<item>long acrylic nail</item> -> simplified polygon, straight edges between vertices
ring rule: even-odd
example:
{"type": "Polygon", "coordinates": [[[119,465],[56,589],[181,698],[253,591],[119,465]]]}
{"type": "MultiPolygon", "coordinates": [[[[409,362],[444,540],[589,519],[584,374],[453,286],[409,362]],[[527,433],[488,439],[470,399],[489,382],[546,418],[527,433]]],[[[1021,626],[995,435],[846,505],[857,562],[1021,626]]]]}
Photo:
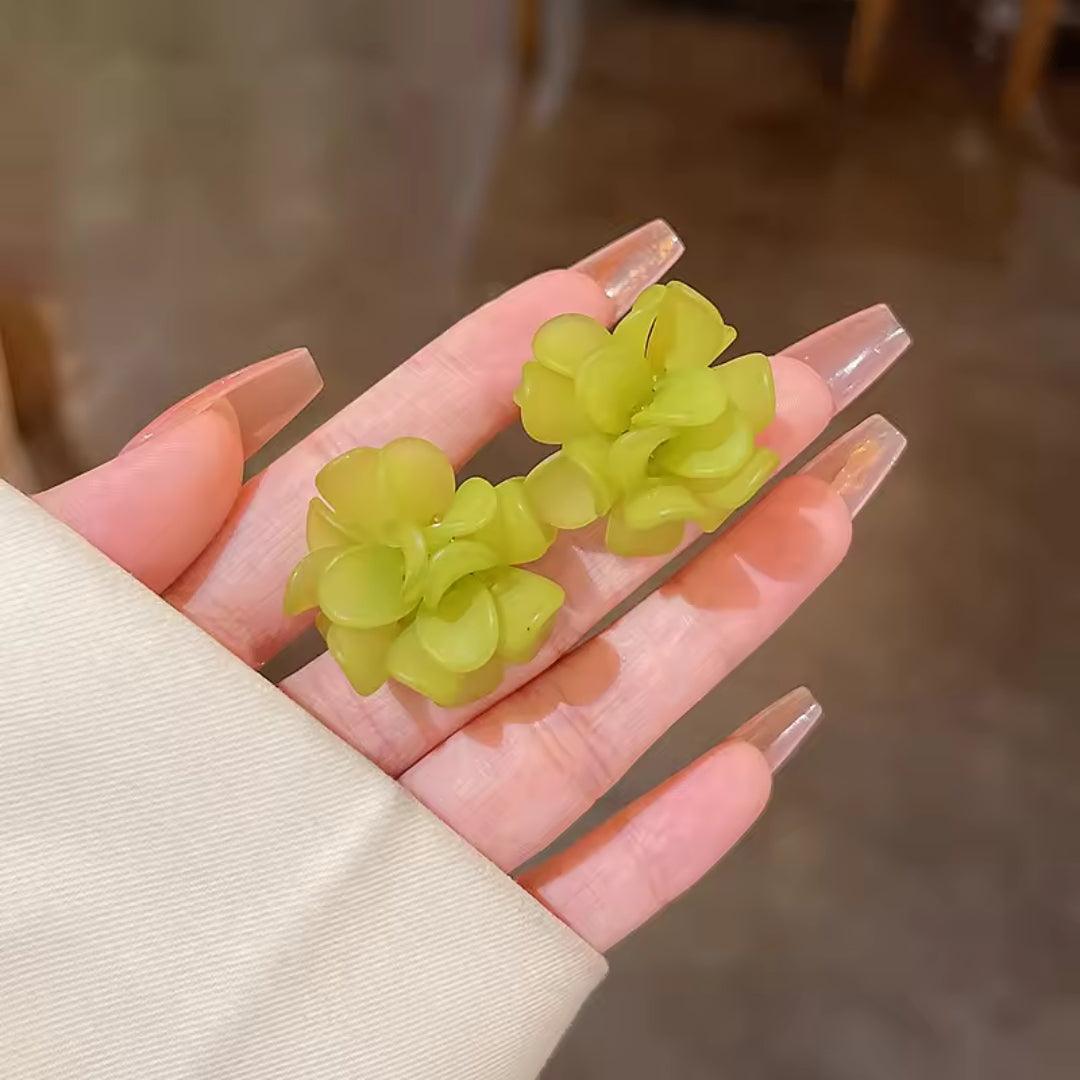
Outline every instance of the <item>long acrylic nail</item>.
{"type": "Polygon", "coordinates": [[[877,304],[849,316],[814,333],[783,350],[783,355],[796,358],[809,365],[826,381],[833,395],[835,411],[840,410],[877,380],[911,346],[911,338],[887,304],[877,304]]]}
{"type": "Polygon", "coordinates": [[[782,767],[817,725],[822,716],[822,708],[807,688],[801,687],[792,691],[754,716],[733,733],[732,738],[751,744],[762,753],[774,774],[782,767]]]}
{"type": "Polygon", "coordinates": [[[804,474],[817,477],[827,482],[844,500],[853,518],[871,497],[899,459],[907,444],[906,437],[892,424],[879,414],[868,418],[828,446],[800,471],[804,474]]]}
{"type": "Polygon", "coordinates": [[[669,224],[661,219],[656,219],[617,239],[575,264],[572,268],[588,275],[596,281],[615,304],[617,318],[628,312],[636,298],[646,287],[657,282],[685,252],[684,244],[669,224]]]}
{"type": "Polygon", "coordinates": [[[255,453],[290,422],[322,390],[323,380],[308,350],[300,348],[263,360],[217,380],[170,407],[139,433],[123,448],[122,453],[223,402],[227,402],[236,416],[246,459],[255,453]]]}

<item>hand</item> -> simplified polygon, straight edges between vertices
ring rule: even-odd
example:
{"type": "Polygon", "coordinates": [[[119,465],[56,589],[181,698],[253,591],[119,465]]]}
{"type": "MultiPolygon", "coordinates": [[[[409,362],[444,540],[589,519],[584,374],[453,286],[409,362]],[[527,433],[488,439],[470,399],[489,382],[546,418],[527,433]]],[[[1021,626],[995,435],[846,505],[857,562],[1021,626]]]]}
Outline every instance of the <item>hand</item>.
{"type": "MultiPolygon", "coordinates": [[[[771,634],[842,560],[850,540],[852,519],[904,448],[902,436],[884,420],[874,417],[820,455],[801,475],[781,480],[741,520],[629,613],[581,646],[582,635],[661,567],[665,559],[623,559],[602,551],[594,532],[563,534],[538,568],[564,585],[568,600],[551,640],[532,664],[511,670],[496,695],[476,705],[444,711],[398,685],[360,699],[326,654],[287,678],[280,688],[397,780],[497,865],[512,874],[576,820],[690,707],[771,634]]],[[[465,318],[243,486],[242,461],[292,418],[322,386],[312,360],[303,349],[257,364],[193,395],[161,417],[111,462],[39,496],[39,501],[248,663],[259,667],[307,628],[310,620],[285,618],[280,605],[285,579],[304,550],[304,519],[315,473],[327,460],[356,445],[380,445],[403,434],[425,437],[443,448],[458,467],[516,416],[510,396],[536,327],[555,314],[576,310],[610,323],[678,258],[683,248],[665,223],[655,221],[577,265],[531,279],[465,318]]],[[[586,837],[519,877],[520,883],[596,948],[606,950],[689,887],[735,843],[768,801],[772,774],[821,714],[807,691],[796,691],[586,837]]],[[[878,305],[817,333],[773,357],[778,413],[764,438],[787,463],[818,436],[835,413],[892,364],[910,342],[887,308],[878,305]]]]}

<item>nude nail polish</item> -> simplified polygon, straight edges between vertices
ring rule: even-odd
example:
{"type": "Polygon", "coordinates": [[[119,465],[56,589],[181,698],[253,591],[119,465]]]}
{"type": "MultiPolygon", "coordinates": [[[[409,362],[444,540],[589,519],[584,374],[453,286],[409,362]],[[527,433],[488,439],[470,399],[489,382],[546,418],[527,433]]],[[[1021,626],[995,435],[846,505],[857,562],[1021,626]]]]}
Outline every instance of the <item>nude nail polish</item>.
{"type": "Polygon", "coordinates": [[[897,462],[907,445],[906,437],[893,425],[879,414],[868,418],[828,446],[800,471],[804,475],[815,476],[827,482],[845,501],[853,518],[871,497],[897,462]]]}
{"type": "Polygon", "coordinates": [[[886,304],[876,304],[821,329],[783,350],[783,355],[800,360],[815,370],[828,385],[833,397],[835,411],[839,411],[883,375],[911,345],[911,337],[886,304]]]}
{"type": "Polygon", "coordinates": [[[823,714],[822,708],[807,688],[801,687],[792,691],[757,714],[735,731],[731,737],[751,744],[762,753],[774,774],[784,765],[815,728],[823,714]]]}
{"type": "Polygon", "coordinates": [[[665,220],[656,219],[615,240],[575,264],[572,268],[588,275],[596,281],[615,304],[615,314],[618,319],[629,310],[637,296],[648,286],[657,282],[681,256],[685,249],[680,238],[665,220]]]}
{"type": "Polygon", "coordinates": [[[190,395],[168,409],[127,443],[121,452],[126,452],[197,414],[226,403],[235,414],[242,441],[245,459],[254,454],[293,419],[322,390],[323,380],[308,350],[300,348],[263,360],[224,377],[190,395]]]}

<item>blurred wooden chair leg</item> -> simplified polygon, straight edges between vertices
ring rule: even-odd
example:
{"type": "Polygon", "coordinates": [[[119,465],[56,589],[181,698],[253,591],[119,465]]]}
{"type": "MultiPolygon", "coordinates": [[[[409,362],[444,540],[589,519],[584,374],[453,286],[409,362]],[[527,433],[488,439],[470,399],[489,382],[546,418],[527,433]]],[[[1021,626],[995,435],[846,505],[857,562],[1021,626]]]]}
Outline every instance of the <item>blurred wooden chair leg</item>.
{"type": "Polygon", "coordinates": [[[518,0],[518,23],[517,27],[519,62],[521,73],[527,76],[535,70],[538,56],[540,38],[541,0],[518,0]]]}
{"type": "Polygon", "coordinates": [[[25,491],[34,490],[34,473],[19,434],[14,404],[3,347],[0,342],[0,478],[25,491]]]}
{"type": "Polygon", "coordinates": [[[1023,0],[1020,22],[1013,45],[1001,101],[1002,118],[1007,125],[1016,126],[1027,112],[1035,96],[1052,42],[1059,6],[1059,0],[1023,0]]]}
{"type": "Polygon", "coordinates": [[[895,13],[896,0],[857,0],[848,47],[845,69],[845,87],[848,93],[859,95],[865,94],[877,77],[883,41],[895,13]]]}

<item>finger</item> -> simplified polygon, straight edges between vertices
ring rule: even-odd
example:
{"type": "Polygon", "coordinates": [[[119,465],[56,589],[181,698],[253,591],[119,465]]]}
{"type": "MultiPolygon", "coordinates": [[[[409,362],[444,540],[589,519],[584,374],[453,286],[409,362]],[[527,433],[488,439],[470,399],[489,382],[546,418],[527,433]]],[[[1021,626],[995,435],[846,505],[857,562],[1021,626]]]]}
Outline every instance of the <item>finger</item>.
{"type": "Polygon", "coordinates": [[[518,882],[598,951],[606,951],[668,905],[700,879],[734,845],[765,808],[771,786],[771,777],[819,722],[823,710],[806,689],[800,687],[747,721],[733,736],[636,801],[566,849],[522,875],[518,882]]]}
{"type": "Polygon", "coordinates": [[[567,849],[522,877],[519,883],[598,951],[606,951],[696,883],[738,840],[765,808],[771,784],[762,755],[744,743],[721,745],[567,849]]]}
{"type": "Polygon", "coordinates": [[[533,278],[472,313],[403,364],[247,484],[225,530],[170,593],[168,599],[231,650],[255,666],[265,662],[311,623],[310,615],[288,619],[282,611],[282,591],[289,572],[305,552],[304,520],[316,473],[328,460],[358,445],[380,445],[400,435],[422,436],[441,447],[457,467],[514,418],[512,391],[536,330],[548,318],[563,312],[580,312],[610,323],[618,304],[663,274],[681,252],[681,245],[667,224],[653,222],[596,255],[604,257],[597,266],[587,259],[578,269],[553,271],[533,278]]]}
{"type": "Polygon", "coordinates": [[[401,776],[402,785],[501,868],[511,870],[544,848],[593,804],[660,735],[766,639],[796,610],[843,558],[851,538],[851,512],[860,508],[898,458],[905,442],[898,431],[878,416],[851,431],[814,461],[808,473],[785,480],[727,534],[616,623],[454,735],[401,776]]]}
{"type": "Polygon", "coordinates": [[[214,409],[193,418],[168,433],[35,497],[41,506],[74,529],[108,557],[158,593],[165,589],[196,557],[222,525],[242,482],[243,459],[236,421],[225,409],[214,409]]]}
{"type": "MultiPolygon", "coordinates": [[[[399,687],[387,688],[370,698],[359,698],[326,652],[282,683],[282,689],[391,775],[398,775],[469,720],[547,668],[616,605],[663,567],[671,556],[627,560],[604,551],[598,527],[583,533],[564,534],[535,569],[561,583],[568,598],[549,642],[530,664],[509,669],[496,695],[458,710],[444,710],[399,687]]],[[[870,386],[906,349],[910,339],[886,305],[878,305],[838,322],[789,347],[772,360],[776,395],[776,417],[761,440],[776,450],[785,465],[820,434],[834,414],[838,402],[850,402],[860,386],[870,386]]],[[[685,543],[689,544],[697,535],[689,531],[685,543]]]]}
{"type": "Polygon", "coordinates": [[[291,420],[315,395],[323,384],[310,356],[302,349],[250,366],[207,387],[172,407],[129,443],[115,459],[35,497],[42,506],[155,591],[161,592],[186,569],[222,526],[241,488],[244,460],[291,420]]]}

